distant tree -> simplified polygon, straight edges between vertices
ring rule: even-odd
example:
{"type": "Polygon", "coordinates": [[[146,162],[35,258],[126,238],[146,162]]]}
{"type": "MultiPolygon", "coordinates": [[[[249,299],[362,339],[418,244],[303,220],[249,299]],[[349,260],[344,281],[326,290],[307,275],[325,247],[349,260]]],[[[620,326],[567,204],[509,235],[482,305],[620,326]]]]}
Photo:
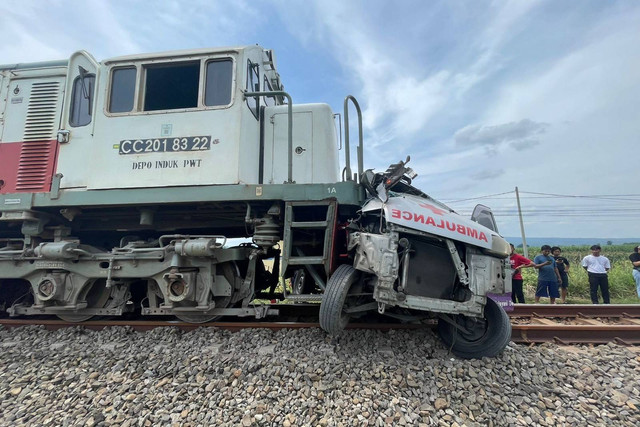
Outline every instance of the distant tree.
{"type": "Polygon", "coordinates": [[[610,240],[608,240],[606,244],[608,246],[610,246],[614,243],[610,240]]]}

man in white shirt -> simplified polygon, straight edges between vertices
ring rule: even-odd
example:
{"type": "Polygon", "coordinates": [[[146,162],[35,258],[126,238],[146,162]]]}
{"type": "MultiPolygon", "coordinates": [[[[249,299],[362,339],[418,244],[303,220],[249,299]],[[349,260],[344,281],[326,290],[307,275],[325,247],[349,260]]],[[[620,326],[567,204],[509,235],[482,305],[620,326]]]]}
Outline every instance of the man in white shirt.
{"type": "Polygon", "coordinates": [[[582,261],[582,266],[588,273],[590,288],[590,295],[593,304],[598,304],[598,287],[600,287],[604,304],[609,304],[610,302],[608,276],[607,274],[611,267],[610,262],[606,257],[600,255],[601,248],[600,245],[594,245],[590,247],[592,254],[584,257],[582,261]]]}

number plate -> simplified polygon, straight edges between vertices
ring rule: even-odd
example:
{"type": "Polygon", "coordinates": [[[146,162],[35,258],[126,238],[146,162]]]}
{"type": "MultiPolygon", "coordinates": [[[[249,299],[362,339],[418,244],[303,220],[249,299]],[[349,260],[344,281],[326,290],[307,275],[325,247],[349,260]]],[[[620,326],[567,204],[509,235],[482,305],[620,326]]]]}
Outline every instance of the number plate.
{"type": "Polygon", "coordinates": [[[203,151],[210,150],[212,141],[210,136],[195,136],[193,137],[181,137],[165,138],[143,139],[129,139],[120,141],[119,148],[119,154],[123,155],[136,154],[168,152],[203,151]]]}

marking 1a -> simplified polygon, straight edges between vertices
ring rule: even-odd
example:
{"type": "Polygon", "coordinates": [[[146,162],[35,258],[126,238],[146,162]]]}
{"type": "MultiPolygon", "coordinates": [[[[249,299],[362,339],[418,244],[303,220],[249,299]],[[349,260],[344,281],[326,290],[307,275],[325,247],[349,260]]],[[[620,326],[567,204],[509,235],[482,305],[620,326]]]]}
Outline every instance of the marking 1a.
{"type": "Polygon", "coordinates": [[[327,187],[328,194],[336,194],[337,192],[335,187],[327,187]]]}

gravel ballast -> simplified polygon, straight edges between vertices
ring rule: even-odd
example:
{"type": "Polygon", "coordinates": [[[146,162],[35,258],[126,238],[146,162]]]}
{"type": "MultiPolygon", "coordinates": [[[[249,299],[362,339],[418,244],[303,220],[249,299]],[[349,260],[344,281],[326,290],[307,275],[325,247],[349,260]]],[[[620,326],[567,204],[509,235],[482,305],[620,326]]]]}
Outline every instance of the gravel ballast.
{"type": "Polygon", "coordinates": [[[522,346],[511,343],[501,355],[493,359],[462,360],[451,355],[431,330],[399,331],[348,330],[335,340],[318,329],[290,330],[243,330],[235,333],[208,328],[185,332],[169,327],[139,333],[123,326],[94,332],[80,327],[51,331],[38,327],[0,329],[0,425],[89,426],[225,425],[230,426],[275,425],[281,426],[486,425],[640,425],[640,351],[615,345],[591,347],[522,346]]]}

